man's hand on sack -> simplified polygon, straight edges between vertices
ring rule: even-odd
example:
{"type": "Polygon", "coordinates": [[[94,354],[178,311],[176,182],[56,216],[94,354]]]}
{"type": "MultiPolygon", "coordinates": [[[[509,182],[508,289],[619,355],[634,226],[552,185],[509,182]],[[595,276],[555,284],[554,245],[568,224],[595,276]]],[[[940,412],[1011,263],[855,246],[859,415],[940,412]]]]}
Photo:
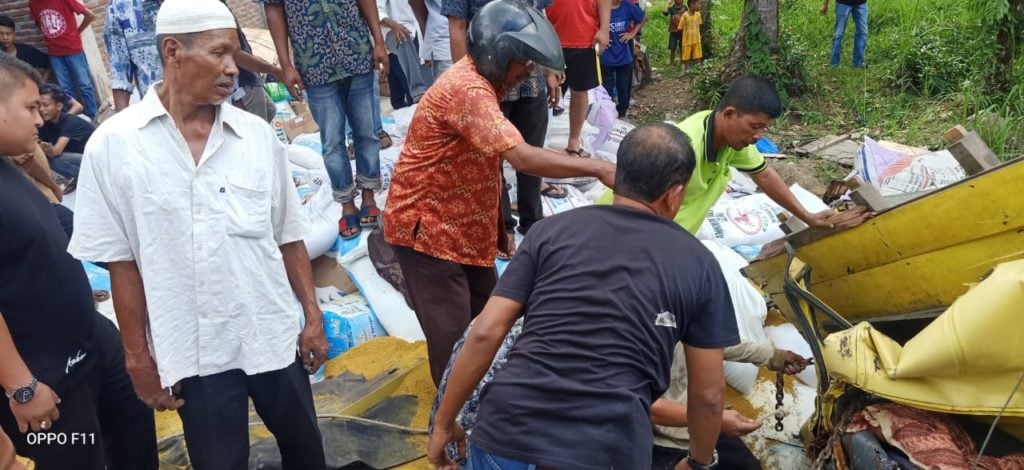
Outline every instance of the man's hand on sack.
{"type": "MultiPolygon", "coordinates": [[[[315,373],[324,363],[327,359],[329,345],[325,335],[322,322],[315,322],[307,321],[299,336],[298,343],[299,353],[302,364],[309,374],[315,373]]],[[[322,313],[319,315],[307,316],[307,318],[322,318],[322,313]]]]}
{"type": "Polygon", "coordinates": [[[162,387],[156,363],[148,352],[126,355],[126,368],[132,382],[136,395],[149,407],[158,411],[175,410],[184,405],[184,401],[176,396],[180,389],[180,384],[169,390],[162,387]]]}
{"type": "Polygon", "coordinates": [[[429,463],[439,470],[460,470],[460,465],[449,457],[445,449],[448,444],[452,443],[456,444],[458,455],[461,459],[465,459],[467,454],[467,444],[465,432],[461,426],[457,424],[453,424],[449,427],[435,426],[430,436],[427,455],[429,463]]]}

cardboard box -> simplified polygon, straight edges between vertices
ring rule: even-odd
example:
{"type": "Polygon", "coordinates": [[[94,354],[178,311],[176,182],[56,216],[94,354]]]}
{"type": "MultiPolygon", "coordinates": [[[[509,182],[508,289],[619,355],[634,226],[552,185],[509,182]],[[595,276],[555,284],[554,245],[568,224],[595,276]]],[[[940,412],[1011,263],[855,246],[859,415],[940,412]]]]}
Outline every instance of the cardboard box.
{"type": "Polygon", "coordinates": [[[308,106],[303,106],[303,113],[295,108],[296,117],[285,121],[282,126],[287,137],[290,142],[300,135],[319,132],[319,128],[308,109],[308,106]]]}
{"type": "Polygon", "coordinates": [[[378,320],[364,297],[359,294],[351,294],[336,299],[330,303],[324,303],[320,305],[323,315],[324,332],[329,344],[328,359],[334,358],[351,348],[369,340],[374,337],[387,335],[385,330],[378,320]]]}
{"type": "Polygon", "coordinates": [[[332,256],[324,255],[311,261],[313,269],[314,286],[318,288],[330,288],[334,289],[343,295],[357,293],[358,289],[352,281],[347,270],[339,264],[336,258],[332,256]]]}

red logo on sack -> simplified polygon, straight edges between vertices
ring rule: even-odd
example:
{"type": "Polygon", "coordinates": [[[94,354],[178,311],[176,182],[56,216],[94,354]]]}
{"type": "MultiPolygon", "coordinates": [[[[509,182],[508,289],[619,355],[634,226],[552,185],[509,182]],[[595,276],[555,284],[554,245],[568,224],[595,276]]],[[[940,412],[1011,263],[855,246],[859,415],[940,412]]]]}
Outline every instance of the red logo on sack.
{"type": "Polygon", "coordinates": [[[729,207],[726,211],[727,218],[739,229],[748,235],[752,235],[760,233],[763,226],[763,222],[760,216],[756,214],[751,215],[749,211],[739,208],[729,207]]]}

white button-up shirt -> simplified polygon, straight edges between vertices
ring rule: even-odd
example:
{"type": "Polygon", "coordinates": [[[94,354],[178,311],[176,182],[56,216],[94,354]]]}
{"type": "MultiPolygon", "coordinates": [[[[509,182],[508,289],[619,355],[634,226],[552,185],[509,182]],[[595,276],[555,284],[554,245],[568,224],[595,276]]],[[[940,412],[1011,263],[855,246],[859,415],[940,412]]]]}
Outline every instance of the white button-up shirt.
{"type": "Polygon", "coordinates": [[[450,36],[447,17],[441,14],[442,5],[440,0],[425,0],[425,4],[428,11],[428,16],[426,21],[424,34],[420,46],[420,58],[424,61],[452,61],[450,42],[450,36]]]}
{"type": "Polygon", "coordinates": [[[97,129],[86,146],[78,186],[74,234],[68,251],[78,259],[110,262],[135,260],[143,280],[152,350],[164,388],[186,378],[239,369],[250,375],[284,368],[295,361],[301,309],[288,281],[279,245],[303,239],[304,232],[297,193],[291,178],[285,147],[277,140],[271,127],[259,118],[226,103],[220,106],[200,161],[196,165],[185,140],[158,97],[159,81],[143,100],[112,117],[97,129]]]}
{"type": "MultiPolygon", "coordinates": [[[[420,32],[417,20],[408,0],[376,0],[379,18],[382,19],[389,18],[399,23],[412,33],[414,39],[419,39],[420,32]]],[[[382,25],[382,34],[386,35],[391,29],[382,25]]]]}

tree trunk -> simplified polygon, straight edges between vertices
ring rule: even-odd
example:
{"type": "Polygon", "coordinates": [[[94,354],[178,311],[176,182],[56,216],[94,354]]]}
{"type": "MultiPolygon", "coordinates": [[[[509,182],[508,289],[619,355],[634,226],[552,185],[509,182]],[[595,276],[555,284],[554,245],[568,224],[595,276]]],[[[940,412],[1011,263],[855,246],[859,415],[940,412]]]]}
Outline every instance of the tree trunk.
{"type": "Polygon", "coordinates": [[[1013,67],[1019,49],[1024,41],[1024,0],[1009,0],[1009,10],[1004,18],[1000,21],[997,33],[997,40],[998,50],[995,73],[992,78],[993,84],[997,90],[1008,91],[1013,84],[1011,82],[1013,67]]]}
{"type": "Polygon", "coordinates": [[[723,86],[727,86],[737,77],[748,71],[749,62],[747,40],[750,35],[759,32],[763,33],[767,41],[766,47],[769,53],[774,53],[778,46],[779,22],[779,0],[745,0],[744,11],[739,29],[737,33],[730,53],[719,75],[719,81],[723,86]]]}
{"type": "Polygon", "coordinates": [[[706,0],[701,3],[700,10],[702,21],[702,25],[700,26],[701,40],[702,55],[705,60],[711,57],[714,55],[713,47],[712,33],[713,29],[713,19],[711,15],[711,0],[706,0]]]}

